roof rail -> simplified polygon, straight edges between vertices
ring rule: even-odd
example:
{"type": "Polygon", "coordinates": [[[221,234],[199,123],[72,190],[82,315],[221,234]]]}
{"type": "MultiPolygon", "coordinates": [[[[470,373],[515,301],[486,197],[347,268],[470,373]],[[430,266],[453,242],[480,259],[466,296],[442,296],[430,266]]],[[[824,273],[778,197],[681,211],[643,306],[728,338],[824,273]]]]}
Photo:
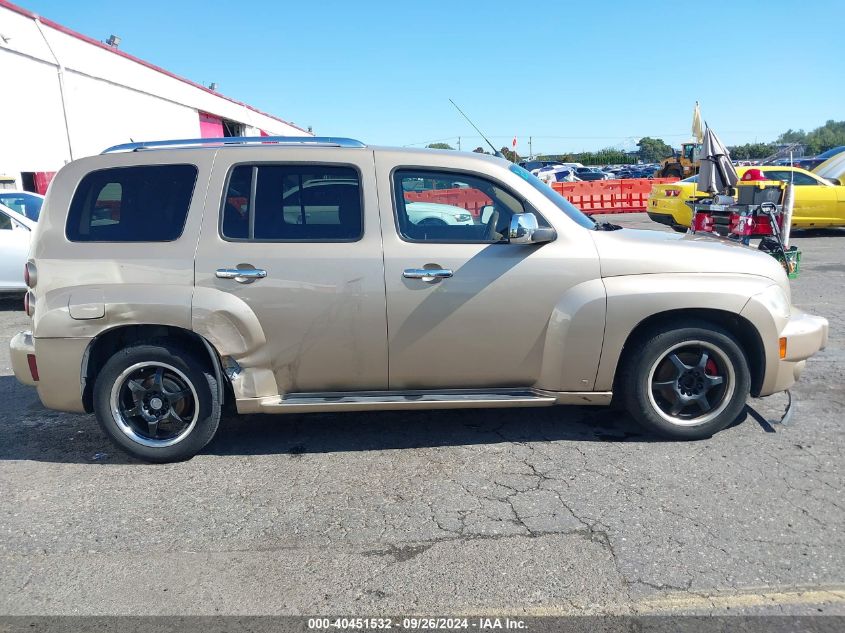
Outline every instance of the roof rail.
{"type": "Polygon", "coordinates": [[[125,151],[130,152],[149,149],[161,148],[218,145],[248,145],[271,144],[305,145],[310,146],[363,148],[367,146],[359,140],[339,137],[316,137],[256,136],[254,137],[234,137],[164,140],[144,142],[134,142],[116,145],[105,149],[102,154],[125,151]]]}

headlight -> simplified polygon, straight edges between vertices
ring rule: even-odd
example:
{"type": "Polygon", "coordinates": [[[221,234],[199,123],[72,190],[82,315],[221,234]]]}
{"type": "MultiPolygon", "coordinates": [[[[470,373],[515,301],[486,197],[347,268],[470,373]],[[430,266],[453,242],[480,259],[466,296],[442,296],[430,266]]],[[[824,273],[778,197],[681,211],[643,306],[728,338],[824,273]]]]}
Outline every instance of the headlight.
{"type": "Polygon", "coordinates": [[[457,222],[467,222],[471,221],[472,217],[470,214],[455,214],[454,217],[457,222]]]}
{"type": "Polygon", "coordinates": [[[785,319],[789,318],[791,311],[790,301],[789,298],[781,287],[776,285],[772,285],[764,291],[758,294],[757,298],[762,304],[768,308],[770,312],[785,319]]]}

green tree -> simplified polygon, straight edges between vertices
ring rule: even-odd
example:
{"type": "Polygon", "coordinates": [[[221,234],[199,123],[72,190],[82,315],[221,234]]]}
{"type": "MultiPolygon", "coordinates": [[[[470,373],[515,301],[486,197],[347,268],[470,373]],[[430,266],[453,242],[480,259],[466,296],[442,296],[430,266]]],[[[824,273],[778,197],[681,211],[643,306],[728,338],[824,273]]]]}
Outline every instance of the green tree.
{"type": "Polygon", "coordinates": [[[771,143],[749,143],[747,144],[728,147],[732,159],[758,159],[767,157],[773,154],[777,151],[776,145],[771,143]]]}
{"type": "Polygon", "coordinates": [[[520,157],[517,153],[506,147],[502,147],[500,151],[503,156],[508,160],[513,163],[519,163],[520,157]]]}
{"type": "Polygon", "coordinates": [[[643,137],[637,144],[639,151],[639,158],[645,162],[657,162],[674,154],[672,148],[661,139],[657,139],[649,137],[643,137]]]}
{"type": "Polygon", "coordinates": [[[483,147],[480,146],[471,151],[473,151],[475,153],[485,154],[489,154],[489,152],[486,152],[483,147]]]}
{"type": "Polygon", "coordinates": [[[433,143],[426,146],[428,148],[435,149],[450,150],[454,150],[455,148],[446,143],[439,142],[437,143],[433,143]]]}
{"type": "Polygon", "coordinates": [[[791,128],[779,136],[777,140],[780,143],[785,143],[806,142],[806,133],[802,130],[792,130],[791,128]]]}
{"type": "Polygon", "coordinates": [[[780,143],[788,143],[799,142],[805,144],[808,155],[814,155],[820,153],[837,146],[845,145],[845,121],[841,121],[827,120],[825,124],[811,131],[806,133],[802,130],[793,131],[791,128],[777,138],[780,143]]]}

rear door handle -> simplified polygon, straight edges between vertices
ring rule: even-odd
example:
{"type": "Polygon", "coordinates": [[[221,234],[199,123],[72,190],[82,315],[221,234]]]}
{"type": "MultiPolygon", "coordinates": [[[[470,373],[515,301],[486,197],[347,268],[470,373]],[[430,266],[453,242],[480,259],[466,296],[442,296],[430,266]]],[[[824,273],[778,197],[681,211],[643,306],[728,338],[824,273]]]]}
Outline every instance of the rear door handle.
{"type": "Polygon", "coordinates": [[[266,270],[253,268],[247,269],[225,269],[221,268],[216,270],[215,277],[222,279],[232,279],[239,283],[251,283],[258,279],[264,279],[267,275],[266,270]]]}
{"type": "Polygon", "coordinates": [[[407,279],[420,279],[428,283],[439,280],[452,277],[454,273],[451,269],[405,269],[403,272],[403,277],[407,279]]]}

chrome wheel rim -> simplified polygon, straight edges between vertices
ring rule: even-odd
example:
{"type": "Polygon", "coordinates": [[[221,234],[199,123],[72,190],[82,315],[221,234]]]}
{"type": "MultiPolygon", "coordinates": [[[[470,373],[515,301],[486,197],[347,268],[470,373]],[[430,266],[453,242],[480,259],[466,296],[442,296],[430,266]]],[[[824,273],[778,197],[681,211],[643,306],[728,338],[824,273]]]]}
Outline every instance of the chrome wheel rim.
{"type": "Polygon", "coordinates": [[[736,386],[734,367],[724,352],[712,343],[696,340],[677,344],[670,348],[653,363],[648,374],[649,400],[655,411],[665,420],[672,424],[680,426],[695,426],[708,423],[720,415],[727,407],[734,393],[736,386]]]}
{"type": "Polygon", "coordinates": [[[149,361],[132,365],[123,371],[113,385],[110,400],[111,413],[120,430],[133,441],[144,446],[161,448],[174,445],[187,437],[196,425],[199,413],[197,393],[192,383],[182,371],[166,363],[149,361]]]}

